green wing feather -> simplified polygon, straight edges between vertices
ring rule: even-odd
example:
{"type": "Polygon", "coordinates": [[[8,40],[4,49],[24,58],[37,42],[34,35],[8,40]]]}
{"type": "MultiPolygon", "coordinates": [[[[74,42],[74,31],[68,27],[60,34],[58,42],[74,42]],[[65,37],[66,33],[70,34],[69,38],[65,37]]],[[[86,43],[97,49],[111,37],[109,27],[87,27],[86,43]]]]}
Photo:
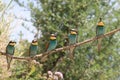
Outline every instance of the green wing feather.
{"type": "Polygon", "coordinates": [[[29,49],[29,55],[30,57],[34,57],[37,53],[38,46],[36,45],[32,45],[32,43],[29,49]]]}

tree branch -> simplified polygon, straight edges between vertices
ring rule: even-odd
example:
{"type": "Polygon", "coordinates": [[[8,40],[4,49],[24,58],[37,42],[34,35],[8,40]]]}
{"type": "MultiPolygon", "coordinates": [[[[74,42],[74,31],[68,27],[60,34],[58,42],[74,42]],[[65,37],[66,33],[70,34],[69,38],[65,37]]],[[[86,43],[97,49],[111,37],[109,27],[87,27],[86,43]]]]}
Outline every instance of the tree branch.
{"type": "Polygon", "coordinates": [[[55,50],[50,51],[39,54],[41,55],[37,55],[33,58],[42,58],[44,56],[52,54],[56,52],[60,52],[60,51],[69,49],[71,47],[75,47],[88,43],[92,41],[99,40],[97,39],[103,38],[107,36],[111,35],[119,31],[120,31],[120,29],[116,29],[114,30],[109,32],[105,34],[98,37],[94,37],[90,39],[88,39],[82,42],[79,42],[73,45],[63,47],[55,49],[55,50]]]}
{"type": "MultiPolygon", "coordinates": [[[[35,56],[33,59],[39,58],[42,59],[42,57],[50,55],[54,53],[59,52],[63,50],[66,50],[72,47],[76,47],[90,42],[97,40],[101,38],[103,38],[107,36],[109,36],[119,31],[120,31],[120,27],[119,29],[116,29],[105,34],[98,37],[94,37],[90,39],[88,39],[82,42],[79,42],[73,45],[63,47],[55,49],[55,50],[50,51],[42,53],[40,53],[40,54],[35,56]]],[[[4,52],[1,52],[0,50],[0,54],[8,56],[13,58],[14,59],[26,60],[30,60],[32,58],[28,57],[17,57],[9,55],[4,52]]]]}
{"type": "Polygon", "coordinates": [[[14,59],[26,60],[30,60],[32,58],[28,57],[18,57],[9,55],[4,52],[1,52],[0,50],[0,54],[3,55],[11,57],[14,59]]]}

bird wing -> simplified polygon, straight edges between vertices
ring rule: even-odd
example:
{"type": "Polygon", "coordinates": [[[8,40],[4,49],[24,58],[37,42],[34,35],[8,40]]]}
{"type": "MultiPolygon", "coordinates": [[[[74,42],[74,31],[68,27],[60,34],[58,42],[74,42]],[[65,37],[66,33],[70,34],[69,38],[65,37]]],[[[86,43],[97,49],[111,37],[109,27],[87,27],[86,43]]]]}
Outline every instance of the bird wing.
{"type": "Polygon", "coordinates": [[[98,28],[96,26],[96,37],[98,34],[98,28]]]}
{"type": "Polygon", "coordinates": [[[31,49],[32,43],[29,48],[29,55],[30,57],[31,49]]]}
{"type": "MultiPolygon", "coordinates": [[[[7,64],[7,70],[9,70],[11,61],[12,61],[12,57],[10,57],[6,55],[7,62],[8,66],[7,64]]],[[[9,54],[8,47],[7,45],[6,50],[6,54],[9,54]]],[[[15,48],[13,48],[13,53],[14,55],[15,48]]]]}
{"type": "Polygon", "coordinates": [[[45,46],[45,50],[46,52],[48,48],[50,43],[48,41],[45,46]]]}
{"type": "Polygon", "coordinates": [[[15,46],[13,49],[13,56],[15,51],[15,46]]]}
{"type": "Polygon", "coordinates": [[[8,46],[7,44],[6,50],[6,54],[8,54],[8,46]]]}

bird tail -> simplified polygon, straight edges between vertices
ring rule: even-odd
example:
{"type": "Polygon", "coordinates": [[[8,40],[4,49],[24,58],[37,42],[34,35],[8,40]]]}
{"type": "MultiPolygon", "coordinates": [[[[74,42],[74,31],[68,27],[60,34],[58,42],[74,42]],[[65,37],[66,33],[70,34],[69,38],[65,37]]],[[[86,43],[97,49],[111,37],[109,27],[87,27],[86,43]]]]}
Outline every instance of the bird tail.
{"type": "Polygon", "coordinates": [[[70,47],[69,56],[70,59],[73,59],[74,57],[74,53],[73,52],[75,48],[76,47],[70,47]]]}
{"type": "Polygon", "coordinates": [[[7,70],[9,70],[12,59],[12,57],[6,56],[7,62],[7,70]]]}
{"type": "Polygon", "coordinates": [[[98,52],[100,52],[101,48],[101,40],[103,39],[99,39],[98,42],[98,46],[97,46],[98,48],[98,52]]]}

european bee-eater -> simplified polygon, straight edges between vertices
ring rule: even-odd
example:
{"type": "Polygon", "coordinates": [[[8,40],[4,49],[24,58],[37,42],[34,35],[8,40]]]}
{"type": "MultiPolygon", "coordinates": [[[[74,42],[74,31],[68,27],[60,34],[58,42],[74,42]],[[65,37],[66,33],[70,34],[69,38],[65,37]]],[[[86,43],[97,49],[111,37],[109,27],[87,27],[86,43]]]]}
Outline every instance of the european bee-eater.
{"type": "MultiPolygon", "coordinates": [[[[77,35],[77,30],[75,29],[71,29],[70,32],[69,36],[68,34],[69,41],[69,45],[75,44],[76,43],[77,35]]],[[[74,56],[74,55],[73,51],[75,47],[70,47],[70,51],[69,56],[72,60],[74,56]]]]}
{"type": "Polygon", "coordinates": [[[38,49],[38,44],[37,40],[32,40],[32,42],[29,49],[29,55],[30,57],[34,57],[37,53],[38,49]]]}
{"type": "MultiPolygon", "coordinates": [[[[105,29],[103,21],[102,23],[102,18],[100,18],[100,20],[97,25],[96,30],[96,37],[103,35],[105,33],[105,29]]],[[[98,42],[98,53],[101,49],[101,39],[99,39],[98,42]]]]}
{"type": "MultiPolygon", "coordinates": [[[[15,47],[14,47],[16,43],[17,42],[11,41],[10,41],[7,46],[6,49],[6,54],[13,56],[14,55],[15,47]]],[[[12,57],[10,57],[6,55],[7,62],[8,66],[7,64],[7,68],[9,71],[11,60],[12,62],[12,57]]]]}
{"type": "Polygon", "coordinates": [[[47,51],[49,51],[55,49],[57,45],[57,41],[56,36],[55,34],[51,34],[50,39],[50,41],[47,47],[47,51]]]}

